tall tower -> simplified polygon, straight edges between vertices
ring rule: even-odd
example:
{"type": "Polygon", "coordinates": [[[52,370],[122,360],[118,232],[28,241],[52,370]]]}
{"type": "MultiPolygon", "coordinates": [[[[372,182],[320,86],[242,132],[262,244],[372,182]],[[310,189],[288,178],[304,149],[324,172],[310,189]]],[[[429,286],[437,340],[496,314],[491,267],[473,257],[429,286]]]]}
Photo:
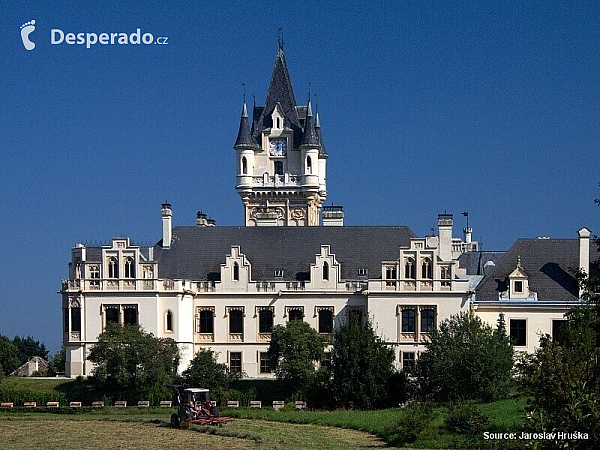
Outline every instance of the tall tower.
{"type": "Polygon", "coordinates": [[[319,115],[313,116],[310,98],[306,106],[297,106],[284,55],[282,42],[280,41],[271,79],[264,106],[254,106],[252,124],[250,128],[246,103],[243,104],[238,135],[234,147],[237,158],[237,174],[236,189],[242,199],[246,226],[319,226],[322,205],[326,197],[326,153],[323,145],[319,115]]]}

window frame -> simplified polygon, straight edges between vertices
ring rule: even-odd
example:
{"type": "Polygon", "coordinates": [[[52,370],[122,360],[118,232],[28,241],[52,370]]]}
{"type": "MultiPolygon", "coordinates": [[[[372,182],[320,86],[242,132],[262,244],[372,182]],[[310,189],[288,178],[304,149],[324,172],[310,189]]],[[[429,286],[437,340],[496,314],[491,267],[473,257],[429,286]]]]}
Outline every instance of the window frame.
{"type": "Polygon", "coordinates": [[[229,371],[232,373],[242,373],[243,365],[242,352],[229,352],[229,371]],[[235,358],[236,364],[234,368],[233,362],[235,358]],[[239,360],[239,368],[237,364],[237,363],[239,360]]]}
{"type": "Polygon", "coordinates": [[[419,328],[421,333],[428,333],[436,329],[436,312],[435,308],[430,307],[420,308],[420,324],[419,328]],[[431,317],[426,317],[424,314],[426,313],[431,314],[431,317]]]}
{"type": "Polygon", "coordinates": [[[405,307],[407,308],[402,308],[401,313],[401,333],[415,333],[417,329],[417,318],[416,309],[413,307],[405,307]],[[405,317],[405,313],[412,313],[412,317],[405,317]],[[405,320],[407,327],[410,329],[405,329],[405,320]],[[412,327],[409,326],[412,319],[412,327]]]}
{"type": "Polygon", "coordinates": [[[244,331],[244,310],[240,308],[229,308],[228,311],[228,320],[229,334],[239,334],[243,335],[244,331]],[[233,322],[235,321],[239,321],[239,323],[233,322]]]}
{"type": "Polygon", "coordinates": [[[329,334],[333,333],[334,325],[334,312],[332,307],[320,307],[317,312],[317,316],[318,332],[321,334],[329,334]],[[330,317],[324,317],[329,313],[330,317]]]}
{"type": "Polygon", "coordinates": [[[274,324],[274,312],[272,307],[263,307],[258,310],[259,333],[263,334],[268,333],[272,333],[273,328],[274,324]],[[266,314],[270,314],[268,318],[266,318],[266,314]]]}
{"type": "Polygon", "coordinates": [[[509,321],[509,337],[511,342],[513,346],[518,347],[527,347],[527,319],[511,318],[509,321]],[[516,337],[512,335],[516,333],[516,337]],[[514,327],[512,326],[514,322],[514,327]],[[519,343],[522,341],[524,343],[519,343]],[[513,333],[514,329],[515,333],[513,333]]]}

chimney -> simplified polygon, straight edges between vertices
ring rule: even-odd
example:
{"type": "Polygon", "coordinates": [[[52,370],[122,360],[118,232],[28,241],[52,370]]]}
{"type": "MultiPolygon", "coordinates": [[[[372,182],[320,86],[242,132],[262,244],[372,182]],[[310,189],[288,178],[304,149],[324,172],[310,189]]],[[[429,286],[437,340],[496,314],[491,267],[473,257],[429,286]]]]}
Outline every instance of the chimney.
{"type": "Polygon", "coordinates": [[[343,226],[344,218],[343,206],[336,206],[330,205],[332,206],[325,206],[323,209],[323,226],[343,226]]]}
{"type": "Polygon", "coordinates": [[[208,224],[207,215],[201,211],[199,211],[197,212],[196,221],[196,225],[200,227],[204,227],[208,226],[208,224]]]}
{"type": "Polygon", "coordinates": [[[216,226],[216,222],[215,219],[209,218],[207,220],[207,226],[210,227],[214,227],[216,226]]]}
{"type": "Polygon", "coordinates": [[[578,230],[579,242],[579,269],[589,275],[590,244],[590,237],[591,231],[585,227],[578,230]]]}
{"type": "Polygon", "coordinates": [[[468,227],[467,227],[463,229],[464,235],[465,243],[470,244],[472,243],[472,228],[468,227]]]}
{"type": "Polygon", "coordinates": [[[162,248],[170,248],[172,237],[172,214],[171,205],[168,203],[164,203],[161,208],[162,224],[162,248]]]}
{"type": "Polygon", "coordinates": [[[452,237],[453,215],[444,213],[445,214],[438,214],[438,221],[439,243],[439,254],[440,258],[444,261],[450,261],[452,258],[452,237]]]}

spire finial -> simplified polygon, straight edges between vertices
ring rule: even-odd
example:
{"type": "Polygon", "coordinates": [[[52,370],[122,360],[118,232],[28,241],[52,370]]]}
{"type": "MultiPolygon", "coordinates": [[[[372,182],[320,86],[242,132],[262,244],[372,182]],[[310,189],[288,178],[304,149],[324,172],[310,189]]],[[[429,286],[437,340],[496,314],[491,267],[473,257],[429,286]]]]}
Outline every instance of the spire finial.
{"type": "Polygon", "coordinates": [[[309,81],[308,84],[308,101],[310,104],[311,92],[311,81],[309,81]]]}
{"type": "Polygon", "coordinates": [[[283,51],[283,29],[284,28],[280,27],[278,29],[278,49],[279,51],[283,51]]]}
{"type": "Polygon", "coordinates": [[[243,102],[246,103],[246,87],[245,83],[241,83],[243,90],[243,102]]]}
{"type": "Polygon", "coordinates": [[[519,267],[520,269],[521,265],[521,259],[520,255],[517,255],[517,267],[519,267]]]}

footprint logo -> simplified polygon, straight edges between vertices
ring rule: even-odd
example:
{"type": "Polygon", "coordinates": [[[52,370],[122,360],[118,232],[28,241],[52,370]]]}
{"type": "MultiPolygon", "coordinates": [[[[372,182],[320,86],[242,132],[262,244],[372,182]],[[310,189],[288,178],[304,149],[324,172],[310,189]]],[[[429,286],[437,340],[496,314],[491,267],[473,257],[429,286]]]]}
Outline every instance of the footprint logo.
{"type": "Polygon", "coordinates": [[[32,50],[35,48],[35,44],[29,40],[29,34],[35,30],[35,20],[31,20],[31,21],[21,25],[21,35],[24,47],[28,50],[32,50]]]}

